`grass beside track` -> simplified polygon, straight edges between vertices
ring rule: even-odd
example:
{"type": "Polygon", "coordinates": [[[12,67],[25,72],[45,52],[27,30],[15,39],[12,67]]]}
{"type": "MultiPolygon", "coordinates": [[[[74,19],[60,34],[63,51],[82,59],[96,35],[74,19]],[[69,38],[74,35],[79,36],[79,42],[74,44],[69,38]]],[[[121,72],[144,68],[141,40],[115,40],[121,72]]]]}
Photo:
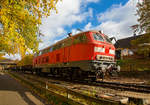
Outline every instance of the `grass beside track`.
{"type": "Polygon", "coordinates": [[[143,58],[129,57],[124,57],[123,59],[119,60],[118,59],[118,63],[121,67],[121,71],[150,71],[150,58],[143,58]]]}
{"type": "Polygon", "coordinates": [[[84,95],[80,93],[75,92],[71,90],[51,84],[48,83],[46,88],[45,89],[46,84],[45,82],[34,78],[28,77],[28,79],[26,79],[20,76],[16,73],[13,73],[9,72],[9,74],[18,80],[22,83],[27,85],[30,89],[44,98],[51,104],[54,105],[77,105],[81,104],[88,105],[122,105],[118,102],[112,101],[101,99],[94,98],[89,96],[84,95]],[[38,86],[37,84],[38,82],[38,86]]]}
{"type": "Polygon", "coordinates": [[[47,101],[47,104],[56,105],[82,105],[78,103],[73,101],[61,96],[61,95],[56,94],[52,92],[51,92],[44,88],[39,86],[37,86],[29,81],[25,79],[24,79],[21,77],[13,73],[9,72],[9,74],[24,85],[28,87],[31,91],[37,94],[41,97],[47,101]]]}

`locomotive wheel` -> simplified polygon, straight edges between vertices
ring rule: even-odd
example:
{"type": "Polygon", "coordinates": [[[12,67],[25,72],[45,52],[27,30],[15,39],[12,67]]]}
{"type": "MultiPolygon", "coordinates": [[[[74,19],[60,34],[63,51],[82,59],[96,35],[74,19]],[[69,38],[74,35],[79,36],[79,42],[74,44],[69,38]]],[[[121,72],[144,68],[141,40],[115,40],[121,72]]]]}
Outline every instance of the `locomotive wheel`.
{"type": "Polygon", "coordinates": [[[77,71],[78,75],[79,76],[77,76],[79,80],[83,80],[83,79],[82,75],[83,77],[82,72],[83,71],[79,70],[77,71]]]}
{"type": "Polygon", "coordinates": [[[37,75],[41,75],[41,69],[37,69],[36,72],[37,75]]]}
{"type": "Polygon", "coordinates": [[[104,78],[104,75],[106,75],[102,72],[100,76],[103,82],[104,78]]]}
{"type": "Polygon", "coordinates": [[[91,81],[94,82],[98,79],[95,77],[91,77],[91,81]]]}
{"type": "Polygon", "coordinates": [[[70,70],[69,71],[69,77],[72,82],[74,79],[74,70],[72,69],[70,70]]]}
{"type": "Polygon", "coordinates": [[[78,71],[77,79],[82,81],[83,80],[87,79],[88,77],[88,72],[84,71],[83,72],[80,68],[78,71]]]}
{"type": "Polygon", "coordinates": [[[62,78],[66,78],[67,80],[68,76],[68,72],[67,68],[62,68],[60,74],[60,75],[62,78]]]}
{"type": "Polygon", "coordinates": [[[74,69],[70,70],[70,76],[69,74],[70,80],[74,81],[75,80],[81,80],[82,75],[82,71],[79,70],[81,69],[76,68],[72,68],[74,69]]]}
{"type": "Polygon", "coordinates": [[[70,80],[72,81],[76,79],[77,79],[77,74],[76,69],[72,69],[70,72],[70,80]]]}
{"type": "Polygon", "coordinates": [[[57,68],[55,68],[54,73],[55,77],[58,77],[59,73],[59,69],[57,68]]]}
{"type": "Polygon", "coordinates": [[[111,74],[112,77],[117,77],[118,76],[118,72],[113,70],[111,74]]]}
{"type": "Polygon", "coordinates": [[[42,72],[41,75],[45,77],[49,76],[48,75],[48,73],[42,72]]]}
{"type": "Polygon", "coordinates": [[[61,70],[60,68],[59,75],[62,79],[63,75],[63,69],[61,70]]]}

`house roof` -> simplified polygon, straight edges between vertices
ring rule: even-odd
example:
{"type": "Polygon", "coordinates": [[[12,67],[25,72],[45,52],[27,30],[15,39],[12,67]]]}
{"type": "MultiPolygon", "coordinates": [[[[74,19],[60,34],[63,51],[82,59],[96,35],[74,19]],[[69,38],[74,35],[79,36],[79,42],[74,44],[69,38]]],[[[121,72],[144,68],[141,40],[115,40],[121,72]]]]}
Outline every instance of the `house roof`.
{"type": "Polygon", "coordinates": [[[116,44],[115,42],[115,47],[118,48],[131,48],[131,41],[143,35],[137,35],[139,36],[134,36],[122,39],[117,40],[116,44]]]}

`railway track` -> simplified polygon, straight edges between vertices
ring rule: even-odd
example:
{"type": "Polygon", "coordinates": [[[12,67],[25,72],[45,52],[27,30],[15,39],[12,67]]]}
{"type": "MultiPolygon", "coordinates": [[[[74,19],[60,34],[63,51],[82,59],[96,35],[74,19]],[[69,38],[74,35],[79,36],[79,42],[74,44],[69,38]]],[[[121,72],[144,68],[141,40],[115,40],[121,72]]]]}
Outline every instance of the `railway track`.
{"type": "MultiPolygon", "coordinates": [[[[150,93],[150,86],[142,84],[128,83],[113,82],[98,81],[92,82],[87,80],[83,81],[71,81],[67,80],[67,82],[71,82],[81,84],[93,86],[97,86],[107,88],[118,90],[125,91],[130,91],[144,93],[150,93]]],[[[55,79],[62,80],[62,79],[55,78],[51,78],[51,79],[55,79]]]]}
{"type": "MultiPolygon", "coordinates": [[[[51,94],[51,92],[55,94],[57,97],[59,94],[59,98],[61,95],[61,99],[63,96],[63,100],[65,100],[70,99],[71,103],[77,103],[75,104],[67,104],[70,105],[77,105],[79,104],[84,105],[100,105],[100,103],[104,105],[122,105],[124,104],[119,101],[121,100],[112,100],[106,99],[95,97],[94,97],[87,95],[81,93],[77,91],[75,91],[71,89],[61,85],[55,85],[60,83],[56,82],[51,82],[46,80],[48,79],[44,78],[43,79],[41,78],[37,78],[37,76],[29,75],[25,75],[17,73],[9,73],[12,75],[18,78],[27,83],[32,84],[32,87],[33,85],[35,89],[36,85],[39,89],[40,87],[46,90],[44,90],[44,93],[47,89],[51,94]],[[65,98],[67,99],[64,99],[65,98]]],[[[48,94],[48,92],[45,93],[48,94]]]]}
{"type": "MultiPolygon", "coordinates": [[[[59,86],[61,86],[67,88],[66,84],[67,86],[67,84],[71,86],[68,87],[72,86],[71,87],[70,89],[73,90],[71,89],[75,90],[74,89],[76,90],[76,88],[79,92],[80,90],[80,89],[78,90],[78,86],[77,89],[75,85],[75,87],[70,85],[73,84],[81,85],[81,87],[82,87],[83,84],[83,88],[85,89],[82,90],[82,88],[81,88],[81,92],[82,91],[83,91],[86,90],[86,88],[84,87],[88,86],[88,87],[90,86],[94,87],[92,86],[97,87],[101,87],[106,89],[106,88],[122,91],[126,91],[135,92],[141,94],[141,93],[145,94],[146,92],[146,94],[150,93],[150,86],[148,86],[143,84],[139,84],[125,83],[113,82],[97,81],[93,82],[87,81],[78,81],[62,80],[62,78],[47,77],[43,77],[35,75],[26,74],[26,78],[27,77],[29,76],[29,80],[31,76],[31,80],[32,79],[37,81],[39,78],[39,81],[43,81],[44,83],[47,82],[45,83],[55,84],[59,86]]],[[[94,95],[97,99],[97,95],[99,98],[98,94],[100,93],[97,93],[94,95]]],[[[128,97],[129,96],[122,96],[124,97],[128,97]]],[[[145,98],[141,98],[139,99],[143,99],[145,98]]],[[[92,91],[90,90],[88,90],[88,91],[92,91]]],[[[134,97],[129,97],[131,98],[132,98],[134,97]]],[[[22,76],[22,73],[21,74],[22,76]]]]}
{"type": "MultiPolygon", "coordinates": [[[[150,86],[146,85],[138,84],[125,83],[113,82],[97,81],[93,82],[85,81],[73,81],[73,83],[77,83],[87,85],[93,86],[97,86],[107,88],[118,90],[125,91],[139,92],[142,93],[150,93],[150,86]]],[[[67,81],[68,83],[68,80],[67,81]]]]}
{"type": "Polygon", "coordinates": [[[150,86],[148,85],[143,84],[131,83],[127,83],[113,82],[99,81],[94,81],[94,82],[87,80],[82,81],[78,80],[71,81],[67,79],[67,80],[62,78],[54,77],[48,77],[48,78],[56,80],[64,81],[74,83],[88,85],[93,86],[97,86],[107,88],[118,90],[125,91],[139,92],[142,93],[150,93],[150,86]]]}
{"type": "Polygon", "coordinates": [[[107,87],[108,88],[121,90],[128,91],[139,92],[146,93],[150,93],[150,86],[147,85],[135,84],[122,83],[116,82],[107,82],[97,81],[92,83],[88,83],[89,85],[98,86],[107,87]]]}
{"type": "MultiPolygon", "coordinates": [[[[47,78],[55,80],[64,81],[72,83],[81,84],[92,86],[97,86],[107,88],[118,90],[125,91],[130,91],[144,93],[150,93],[150,86],[142,84],[128,83],[113,82],[98,81],[92,82],[93,81],[84,80],[86,81],[81,81],[77,80],[71,81],[67,79],[67,80],[63,78],[55,77],[41,77],[43,78],[47,78]]],[[[58,83],[59,85],[59,82],[58,83]]]]}

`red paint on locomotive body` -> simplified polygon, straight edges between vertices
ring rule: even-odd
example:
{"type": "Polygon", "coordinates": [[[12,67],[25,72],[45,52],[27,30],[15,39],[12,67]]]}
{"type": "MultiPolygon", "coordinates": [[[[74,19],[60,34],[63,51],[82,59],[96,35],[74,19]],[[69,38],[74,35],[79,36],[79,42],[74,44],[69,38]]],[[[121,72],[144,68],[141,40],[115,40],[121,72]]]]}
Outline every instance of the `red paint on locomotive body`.
{"type": "Polygon", "coordinates": [[[91,71],[93,70],[95,72],[97,68],[102,68],[101,64],[102,65],[104,62],[108,67],[111,63],[112,64],[114,65],[115,49],[114,45],[111,42],[107,36],[97,31],[86,31],[88,32],[83,32],[76,35],[72,36],[60,41],[55,44],[40,51],[39,55],[34,56],[33,65],[36,68],[42,68],[47,67],[45,68],[58,67],[78,67],[86,71],[91,71]]]}

